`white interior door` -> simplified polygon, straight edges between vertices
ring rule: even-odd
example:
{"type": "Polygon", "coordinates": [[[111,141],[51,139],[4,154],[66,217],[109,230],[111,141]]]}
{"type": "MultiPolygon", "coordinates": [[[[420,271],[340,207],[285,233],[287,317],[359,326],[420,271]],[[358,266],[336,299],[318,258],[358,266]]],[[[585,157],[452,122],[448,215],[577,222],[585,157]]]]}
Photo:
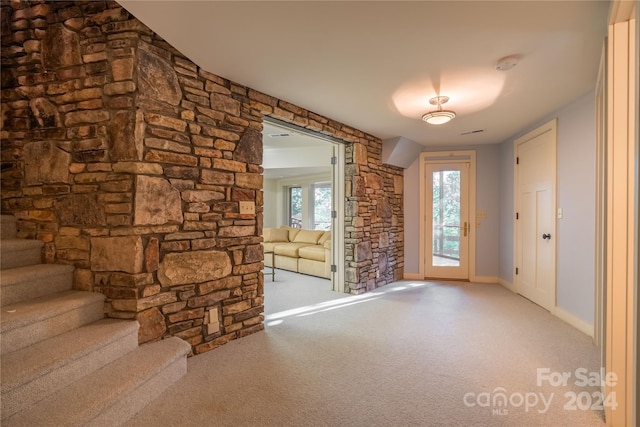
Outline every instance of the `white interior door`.
{"type": "Polygon", "coordinates": [[[556,302],[556,127],[555,120],[516,140],[516,287],[520,294],[548,310],[553,310],[556,302]]]}
{"type": "Polygon", "coordinates": [[[469,237],[471,230],[469,219],[469,163],[464,161],[459,163],[427,163],[425,171],[426,192],[425,203],[426,220],[425,253],[425,276],[431,278],[469,280],[469,237]]]}

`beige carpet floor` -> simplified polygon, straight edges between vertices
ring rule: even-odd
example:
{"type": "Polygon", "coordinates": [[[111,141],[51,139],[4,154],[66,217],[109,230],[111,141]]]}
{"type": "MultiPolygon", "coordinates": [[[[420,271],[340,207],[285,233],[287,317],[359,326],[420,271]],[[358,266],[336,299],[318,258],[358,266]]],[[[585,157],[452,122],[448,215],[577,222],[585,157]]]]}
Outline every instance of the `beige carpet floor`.
{"type": "Polygon", "coordinates": [[[187,375],[129,422],[133,426],[603,426],[602,411],[591,409],[600,387],[583,385],[575,373],[599,371],[599,352],[588,337],[529,301],[497,285],[483,284],[400,281],[360,296],[331,293],[329,281],[277,270],[275,282],[265,278],[265,331],[237,340],[213,351],[189,359],[187,375]],[[552,385],[546,378],[554,379],[564,371],[571,375],[564,385],[552,385]],[[539,381],[539,368],[550,375],[539,381]]]}

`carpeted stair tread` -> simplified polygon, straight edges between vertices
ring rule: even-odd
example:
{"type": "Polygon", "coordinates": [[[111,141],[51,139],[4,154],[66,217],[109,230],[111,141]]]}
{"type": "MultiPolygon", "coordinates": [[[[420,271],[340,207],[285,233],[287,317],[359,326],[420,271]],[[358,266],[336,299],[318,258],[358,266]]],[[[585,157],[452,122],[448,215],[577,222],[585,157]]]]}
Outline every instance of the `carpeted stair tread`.
{"type": "Polygon", "coordinates": [[[0,215],[0,238],[5,239],[16,238],[17,232],[16,225],[17,221],[15,217],[10,215],[0,215]]]}
{"type": "Polygon", "coordinates": [[[40,297],[54,293],[72,289],[73,272],[74,267],[70,265],[54,264],[40,264],[14,268],[2,271],[2,279],[0,282],[1,291],[0,300],[2,306],[14,304],[28,299],[40,297]]]}
{"type": "Polygon", "coordinates": [[[10,239],[0,239],[0,251],[1,255],[0,262],[0,267],[2,270],[19,267],[38,264],[42,262],[41,248],[43,247],[44,243],[39,240],[33,240],[12,238],[10,239]]]}
{"type": "Polygon", "coordinates": [[[144,345],[52,395],[4,420],[3,427],[16,426],[94,426],[119,425],[135,414],[186,372],[186,356],[191,348],[184,340],[174,337],[166,340],[144,345]]]}
{"type": "Polygon", "coordinates": [[[110,343],[132,333],[137,333],[138,325],[136,321],[126,321],[114,319],[104,319],[82,327],[3,356],[1,369],[2,381],[2,395],[24,382],[28,382],[57,368],[105,346],[110,343]]]}
{"type": "Polygon", "coordinates": [[[138,322],[113,319],[103,319],[3,356],[1,369],[2,381],[2,417],[6,418],[21,409],[38,401],[90,373],[136,349],[138,345],[138,322]]]}
{"type": "Polygon", "coordinates": [[[98,293],[71,290],[33,299],[3,307],[0,322],[0,331],[2,335],[2,355],[23,348],[40,341],[92,322],[104,318],[103,307],[105,296],[98,293]]]}

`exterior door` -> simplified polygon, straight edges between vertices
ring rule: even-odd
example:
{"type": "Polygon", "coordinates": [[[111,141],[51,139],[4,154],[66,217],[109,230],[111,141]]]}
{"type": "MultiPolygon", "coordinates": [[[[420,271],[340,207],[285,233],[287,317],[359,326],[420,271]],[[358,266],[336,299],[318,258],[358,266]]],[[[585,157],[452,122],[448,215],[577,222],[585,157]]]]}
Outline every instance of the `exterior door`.
{"type": "Polygon", "coordinates": [[[516,287],[520,294],[546,309],[551,311],[555,308],[556,299],[556,121],[554,120],[516,140],[516,287]]]}
{"type": "Polygon", "coordinates": [[[459,163],[428,163],[426,167],[426,223],[425,276],[429,278],[469,280],[469,273],[468,252],[471,229],[469,221],[469,162],[459,163]]]}

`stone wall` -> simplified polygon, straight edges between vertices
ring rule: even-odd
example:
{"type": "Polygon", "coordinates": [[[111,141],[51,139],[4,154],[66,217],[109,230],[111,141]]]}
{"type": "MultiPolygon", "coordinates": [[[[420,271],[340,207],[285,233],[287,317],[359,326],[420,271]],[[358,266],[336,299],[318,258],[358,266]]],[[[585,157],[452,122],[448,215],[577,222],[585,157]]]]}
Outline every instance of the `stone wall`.
{"type": "Polygon", "coordinates": [[[403,255],[402,169],[381,165],[381,140],[349,127],[202,70],[114,2],[38,2],[14,1],[1,3],[2,64],[2,211],[17,216],[20,236],[44,240],[45,262],[75,265],[74,287],[107,295],[107,316],[140,321],[140,343],[177,335],[192,344],[195,353],[205,352],[229,341],[263,329],[262,224],[262,118],[266,115],[341,139],[347,144],[346,281],[350,291],[357,294],[402,277],[403,255]],[[239,201],[256,205],[256,214],[239,214],[239,201]]]}

